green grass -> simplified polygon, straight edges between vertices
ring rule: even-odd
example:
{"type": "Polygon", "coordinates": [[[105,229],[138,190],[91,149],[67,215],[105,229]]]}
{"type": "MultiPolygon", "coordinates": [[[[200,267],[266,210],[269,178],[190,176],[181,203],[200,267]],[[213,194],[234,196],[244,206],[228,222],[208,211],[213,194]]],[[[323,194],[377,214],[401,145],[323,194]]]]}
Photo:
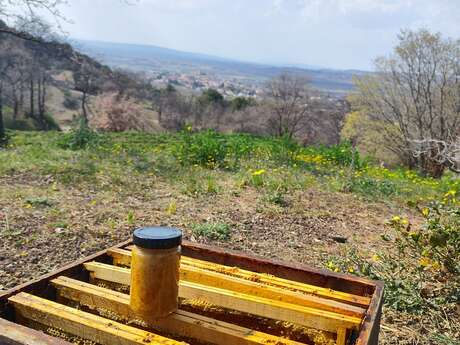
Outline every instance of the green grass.
{"type": "Polygon", "coordinates": [[[369,160],[359,157],[348,144],[326,147],[303,147],[285,139],[235,134],[222,134],[210,131],[196,133],[186,132],[175,134],[151,134],[131,132],[120,133],[86,134],[84,138],[72,137],[72,133],[48,132],[28,132],[12,131],[10,148],[0,151],[0,174],[10,176],[21,174],[37,178],[48,176],[61,183],[74,184],[87,183],[96,186],[113,185],[128,186],[133,177],[145,181],[155,178],[164,178],[177,184],[185,194],[200,196],[218,194],[224,181],[230,181],[235,189],[249,187],[265,189],[273,203],[282,203],[281,195],[293,190],[301,190],[313,185],[327,190],[355,194],[370,200],[387,200],[414,205],[438,199],[449,190],[460,191],[460,181],[449,174],[438,180],[422,177],[416,172],[404,169],[391,170],[374,165],[369,160]],[[83,145],[72,145],[83,140],[83,145]]]}
{"type": "Polygon", "coordinates": [[[26,198],[26,200],[25,200],[27,205],[30,205],[30,207],[50,207],[52,206],[52,202],[49,199],[41,197],[37,197],[33,198],[26,198]]]}
{"type": "Polygon", "coordinates": [[[223,223],[203,223],[201,224],[192,224],[191,229],[193,234],[199,237],[204,237],[211,240],[228,240],[230,237],[230,225],[223,223]]]}

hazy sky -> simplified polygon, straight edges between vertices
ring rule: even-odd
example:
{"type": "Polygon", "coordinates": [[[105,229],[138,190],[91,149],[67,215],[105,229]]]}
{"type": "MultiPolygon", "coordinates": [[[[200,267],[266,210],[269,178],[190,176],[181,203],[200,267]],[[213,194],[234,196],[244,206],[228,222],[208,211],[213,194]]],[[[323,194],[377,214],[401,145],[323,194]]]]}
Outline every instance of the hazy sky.
{"type": "Polygon", "coordinates": [[[74,23],[65,25],[66,30],[73,38],[120,42],[150,44],[176,49],[264,63],[305,64],[336,68],[371,69],[372,61],[376,56],[389,53],[395,42],[397,32],[402,28],[416,28],[425,27],[455,38],[460,38],[460,0],[138,0],[69,0],[69,5],[63,8],[63,12],[74,23]]]}

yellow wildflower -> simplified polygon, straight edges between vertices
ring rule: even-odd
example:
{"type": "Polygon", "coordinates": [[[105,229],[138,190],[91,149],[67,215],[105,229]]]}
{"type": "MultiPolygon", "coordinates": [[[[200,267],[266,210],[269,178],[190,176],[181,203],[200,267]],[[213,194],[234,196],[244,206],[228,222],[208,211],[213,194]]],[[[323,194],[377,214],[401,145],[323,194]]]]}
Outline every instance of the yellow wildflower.
{"type": "Polygon", "coordinates": [[[264,169],[260,169],[255,171],[252,173],[252,176],[258,176],[263,174],[267,171],[264,169]]]}
{"type": "Polygon", "coordinates": [[[392,219],[393,222],[397,223],[401,221],[401,217],[399,216],[394,216],[392,219]]]}
{"type": "Polygon", "coordinates": [[[454,190],[449,190],[445,195],[445,197],[450,197],[450,196],[454,197],[456,195],[456,191],[454,190]]]}
{"type": "Polygon", "coordinates": [[[333,270],[337,267],[335,265],[332,261],[328,261],[327,265],[326,265],[329,269],[333,270]]]}
{"type": "Polygon", "coordinates": [[[169,215],[175,215],[177,211],[177,205],[175,200],[174,200],[172,201],[171,201],[166,209],[166,213],[169,215]]]}
{"type": "Polygon", "coordinates": [[[423,267],[427,267],[431,265],[431,260],[427,257],[421,257],[419,261],[419,265],[423,267]]]}
{"type": "Polygon", "coordinates": [[[441,265],[437,262],[433,262],[432,265],[431,265],[434,270],[438,270],[441,269],[441,265]]]}
{"type": "Polygon", "coordinates": [[[430,211],[429,209],[425,207],[425,208],[422,209],[422,213],[424,217],[428,217],[428,216],[430,212],[430,211]]]}
{"type": "Polygon", "coordinates": [[[375,254],[371,257],[372,261],[377,262],[381,261],[380,260],[380,259],[379,255],[375,254]]]}

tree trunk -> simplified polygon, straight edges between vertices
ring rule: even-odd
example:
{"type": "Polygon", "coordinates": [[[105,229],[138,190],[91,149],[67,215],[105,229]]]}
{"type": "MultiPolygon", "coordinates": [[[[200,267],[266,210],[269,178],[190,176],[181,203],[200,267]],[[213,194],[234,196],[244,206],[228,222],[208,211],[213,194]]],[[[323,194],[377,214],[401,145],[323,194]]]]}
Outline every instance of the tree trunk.
{"type": "Polygon", "coordinates": [[[37,101],[37,112],[36,121],[39,127],[39,129],[44,130],[46,130],[46,126],[43,119],[41,109],[41,84],[40,79],[38,79],[37,84],[37,91],[36,95],[37,101]]]}
{"type": "Polygon", "coordinates": [[[45,94],[46,96],[45,80],[43,76],[39,78],[37,85],[38,86],[37,91],[38,113],[38,120],[40,124],[41,129],[45,130],[49,130],[48,125],[45,118],[45,94]]]}
{"type": "Polygon", "coordinates": [[[19,113],[19,102],[17,98],[16,99],[16,95],[13,102],[13,120],[16,121],[18,117],[19,113]]]}
{"type": "Polygon", "coordinates": [[[30,80],[30,111],[29,116],[32,118],[34,118],[35,114],[34,107],[34,82],[32,77],[30,80]]]}
{"type": "Polygon", "coordinates": [[[423,173],[427,176],[435,178],[439,178],[443,175],[445,168],[445,166],[436,162],[428,160],[423,168],[423,173]]]}
{"type": "Polygon", "coordinates": [[[7,143],[7,139],[4,125],[3,116],[3,85],[4,84],[0,83],[0,146],[5,146],[7,143]]]}
{"type": "Polygon", "coordinates": [[[23,113],[24,107],[24,85],[23,81],[21,81],[19,91],[19,98],[18,111],[22,113],[23,113]]]}
{"type": "Polygon", "coordinates": [[[86,127],[87,126],[89,122],[86,106],[87,99],[87,95],[86,91],[83,91],[82,96],[82,100],[81,104],[82,108],[82,115],[83,123],[86,127]]]}

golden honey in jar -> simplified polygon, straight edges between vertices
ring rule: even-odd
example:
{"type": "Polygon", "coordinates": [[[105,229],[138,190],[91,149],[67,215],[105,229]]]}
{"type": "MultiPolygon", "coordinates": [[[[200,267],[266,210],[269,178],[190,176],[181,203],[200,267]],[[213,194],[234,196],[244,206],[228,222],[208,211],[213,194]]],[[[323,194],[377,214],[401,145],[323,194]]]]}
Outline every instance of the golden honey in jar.
{"type": "Polygon", "coordinates": [[[131,272],[130,305],[131,309],[135,316],[147,323],[153,323],[156,319],[165,317],[177,310],[178,306],[178,296],[179,278],[181,242],[182,238],[182,232],[178,229],[166,227],[147,227],[136,229],[133,234],[134,249],[132,251],[131,272]]]}

